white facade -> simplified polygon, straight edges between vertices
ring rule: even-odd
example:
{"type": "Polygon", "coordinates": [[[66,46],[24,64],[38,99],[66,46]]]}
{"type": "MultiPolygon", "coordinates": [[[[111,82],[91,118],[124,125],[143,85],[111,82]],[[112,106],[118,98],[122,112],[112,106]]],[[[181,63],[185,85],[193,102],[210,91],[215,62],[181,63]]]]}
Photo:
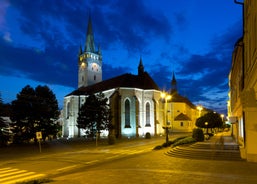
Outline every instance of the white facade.
{"type": "MultiPolygon", "coordinates": [[[[108,99],[111,98],[114,92],[118,92],[120,95],[120,110],[112,109],[113,113],[120,113],[120,121],[116,121],[116,123],[120,123],[120,130],[115,131],[121,131],[119,137],[143,137],[148,132],[152,135],[158,135],[164,133],[163,126],[163,105],[161,101],[160,96],[161,92],[154,90],[146,90],[130,88],[122,88],[117,89],[113,89],[102,92],[108,99]],[[126,103],[129,104],[129,112],[126,112],[126,103]],[[129,118],[129,122],[127,123],[125,118],[129,118]]],[[[78,96],[73,95],[65,97],[64,102],[64,117],[63,136],[71,138],[85,135],[84,134],[84,131],[77,128],[76,123],[78,115],[79,107],[85,102],[86,96],[82,95],[78,96]]],[[[105,131],[101,136],[107,136],[105,131]]],[[[119,133],[117,132],[117,136],[119,133]]]]}
{"type": "MultiPolygon", "coordinates": [[[[164,134],[164,128],[167,124],[164,117],[168,115],[164,110],[164,105],[159,88],[155,83],[148,73],[144,71],[144,67],[142,62],[142,58],[140,58],[137,75],[127,74],[121,75],[105,81],[102,81],[102,56],[100,50],[95,51],[91,20],[89,19],[85,51],[80,50],[78,61],[78,89],[69,94],[64,99],[63,122],[62,136],[70,138],[84,136],[84,131],[77,128],[77,121],[79,109],[86,100],[87,94],[101,92],[108,98],[113,117],[112,122],[114,126],[114,133],[118,139],[118,137],[137,137],[144,136],[149,132],[152,136],[155,135],[164,134]]],[[[191,111],[194,111],[194,107],[189,110],[183,106],[183,112],[192,117],[191,111]]],[[[169,106],[166,110],[170,112],[175,110],[174,104],[169,106]]],[[[173,122],[176,114],[176,111],[169,120],[169,121],[173,122]]],[[[175,77],[173,72],[173,81],[172,85],[176,86],[175,77]]],[[[109,132],[102,132],[102,136],[107,136],[109,132]]],[[[184,100],[181,96],[177,95],[180,99],[184,100]]],[[[192,118],[191,124],[196,118],[192,118]]],[[[182,101],[183,104],[188,102],[182,101]]],[[[191,130],[190,128],[185,130],[191,130]]]]}

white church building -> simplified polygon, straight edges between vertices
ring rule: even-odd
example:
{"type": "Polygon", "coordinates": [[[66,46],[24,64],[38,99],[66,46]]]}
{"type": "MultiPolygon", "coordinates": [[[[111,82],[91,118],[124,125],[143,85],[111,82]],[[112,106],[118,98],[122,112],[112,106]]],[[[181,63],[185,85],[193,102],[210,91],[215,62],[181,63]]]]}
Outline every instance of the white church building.
{"type": "Polygon", "coordinates": [[[101,92],[108,98],[113,117],[112,122],[115,128],[114,133],[117,138],[124,137],[143,137],[148,131],[152,136],[157,135],[164,134],[165,130],[162,128],[167,126],[167,122],[169,121],[170,131],[191,132],[194,126],[197,115],[196,108],[187,98],[183,97],[177,93],[175,76],[173,72],[173,78],[171,84],[172,89],[170,93],[172,98],[168,100],[164,100],[161,96],[162,92],[154,81],[144,69],[142,58],[140,58],[137,75],[129,74],[128,73],[106,80],[102,80],[102,55],[99,49],[95,50],[94,40],[91,19],[89,19],[87,31],[85,47],[84,52],[80,46],[80,50],[78,60],[78,89],[77,89],[64,97],[62,136],[71,138],[85,135],[84,134],[84,130],[77,128],[77,120],[79,109],[86,100],[88,94],[101,92]]]}

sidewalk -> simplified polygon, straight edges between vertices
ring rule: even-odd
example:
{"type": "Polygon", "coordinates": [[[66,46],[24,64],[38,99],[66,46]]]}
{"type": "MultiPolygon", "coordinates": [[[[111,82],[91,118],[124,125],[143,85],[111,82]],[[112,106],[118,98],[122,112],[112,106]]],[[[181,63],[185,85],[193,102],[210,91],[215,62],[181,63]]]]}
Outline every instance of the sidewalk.
{"type": "Polygon", "coordinates": [[[227,148],[228,149],[234,149],[238,150],[239,149],[238,145],[234,139],[231,135],[231,133],[229,132],[219,132],[216,134],[207,141],[206,142],[210,144],[213,144],[221,146],[225,149],[227,148]]]}

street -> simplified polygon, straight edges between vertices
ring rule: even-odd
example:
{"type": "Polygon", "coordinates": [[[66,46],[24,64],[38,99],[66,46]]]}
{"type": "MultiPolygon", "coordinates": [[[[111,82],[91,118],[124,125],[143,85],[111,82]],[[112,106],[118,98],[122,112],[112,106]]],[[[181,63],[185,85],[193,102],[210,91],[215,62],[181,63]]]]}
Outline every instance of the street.
{"type": "Polygon", "coordinates": [[[112,145],[89,146],[81,145],[75,149],[70,147],[65,149],[59,146],[59,150],[51,151],[42,146],[42,153],[25,154],[16,158],[10,156],[10,159],[5,153],[5,158],[0,157],[0,183],[15,183],[19,181],[29,180],[37,178],[48,178],[54,181],[50,183],[57,184],[66,183],[70,184],[74,183],[113,183],[111,184],[120,183],[188,183],[192,184],[201,183],[211,183],[216,184],[225,182],[255,184],[257,180],[257,163],[248,163],[244,161],[223,161],[192,159],[179,158],[168,156],[166,153],[172,148],[166,148],[159,150],[152,150],[155,146],[160,145],[165,141],[165,137],[136,140],[128,140],[123,143],[112,145]]]}
{"type": "Polygon", "coordinates": [[[30,147],[22,147],[8,150],[7,148],[1,148],[0,159],[0,183],[13,183],[37,178],[48,177],[53,177],[67,174],[71,172],[75,172],[79,171],[83,168],[94,165],[111,161],[118,158],[124,158],[128,156],[149,152],[157,145],[161,145],[164,141],[162,137],[151,139],[125,140],[124,143],[111,145],[101,145],[95,146],[95,144],[78,143],[66,144],[68,143],[60,144],[61,143],[50,145],[42,146],[42,152],[40,153],[36,146],[30,147]]]}
{"type": "Polygon", "coordinates": [[[99,164],[83,169],[79,172],[74,174],[59,177],[55,178],[54,184],[67,183],[71,184],[86,183],[90,184],[97,183],[119,184],[120,183],[128,184],[133,183],[145,183],[182,184],[186,183],[195,184],[201,184],[205,183],[216,184],[232,183],[239,184],[256,184],[257,178],[256,174],[257,172],[257,165],[249,163],[243,162],[220,161],[206,160],[197,160],[185,159],[169,157],[164,154],[166,150],[160,150],[158,151],[153,151],[130,157],[123,159],[118,159],[103,164],[99,164]]]}

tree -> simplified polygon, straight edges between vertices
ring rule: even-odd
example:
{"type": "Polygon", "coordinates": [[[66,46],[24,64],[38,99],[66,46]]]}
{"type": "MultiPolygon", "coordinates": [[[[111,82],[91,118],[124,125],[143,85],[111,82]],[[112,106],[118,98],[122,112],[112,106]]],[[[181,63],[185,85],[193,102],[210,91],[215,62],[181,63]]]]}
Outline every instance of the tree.
{"type": "Polygon", "coordinates": [[[38,131],[42,131],[43,135],[43,138],[51,134],[55,135],[58,131],[56,126],[54,122],[58,117],[59,113],[58,108],[58,104],[55,96],[51,90],[46,86],[38,86],[35,90],[27,84],[22,90],[18,95],[17,93],[17,99],[12,102],[12,108],[11,119],[14,123],[13,124],[15,137],[14,135],[14,141],[17,142],[29,141],[31,139],[35,139],[35,133],[38,131]]]}
{"type": "Polygon", "coordinates": [[[196,120],[196,126],[202,128],[218,128],[222,127],[223,123],[222,119],[219,113],[212,112],[208,112],[208,113],[203,116],[202,116],[196,120]]]}
{"type": "Polygon", "coordinates": [[[97,132],[99,137],[102,130],[109,130],[111,125],[111,111],[108,103],[108,99],[104,97],[104,94],[100,92],[96,95],[92,94],[89,95],[84,103],[79,110],[77,121],[77,125],[79,129],[80,128],[84,129],[86,134],[90,136],[96,136],[97,132]]]}
{"type": "Polygon", "coordinates": [[[1,97],[1,93],[0,96],[0,146],[6,145],[11,138],[11,133],[10,135],[9,127],[8,123],[4,120],[2,116],[4,115],[3,112],[3,102],[1,97]]]}
{"type": "Polygon", "coordinates": [[[50,89],[46,86],[37,86],[35,90],[35,94],[37,99],[35,106],[36,111],[35,118],[39,123],[37,129],[37,131],[42,131],[43,140],[44,139],[50,135],[56,135],[59,130],[60,126],[53,122],[59,118],[59,116],[58,103],[56,97],[50,89]]]}

